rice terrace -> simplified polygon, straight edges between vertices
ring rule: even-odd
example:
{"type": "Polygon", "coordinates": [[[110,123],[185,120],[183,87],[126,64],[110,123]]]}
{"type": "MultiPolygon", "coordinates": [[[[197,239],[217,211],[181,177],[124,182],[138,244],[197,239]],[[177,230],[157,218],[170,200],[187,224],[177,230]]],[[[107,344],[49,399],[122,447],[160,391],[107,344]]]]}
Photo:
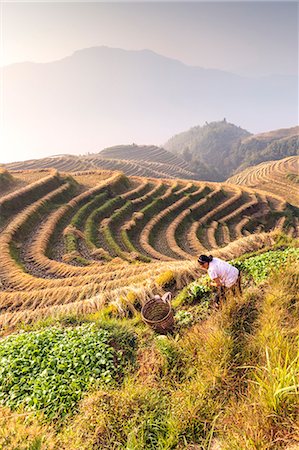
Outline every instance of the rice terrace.
{"type": "Polygon", "coordinates": [[[58,312],[79,313],[95,312],[105,303],[105,299],[125,294],[131,284],[144,290],[144,296],[155,286],[155,278],[165,272],[192,277],[196,255],[214,250],[218,255],[228,253],[236,258],[243,250],[242,245],[234,246],[233,241],[242,238],[246,249],[247,240],[254,247],[250,233],[280,229],[292,236],[297,236],[298,218],[292,212],[292,206],[274,194],[230,184],[134,177],[127,177],[120,172],[97,171],[64,173],[53,170],[42,170],[1,172],[9,192],[0,197],[2,234],[0,238],[2,261],[0,269],[2,287],[0,324],[4,327],[14,326],[19,322],[26,322],[58,312]],[[24,183],[23,187],[18,189],[19,183],[24,183]]]}
{"type": "Polygon", "coordinates": [[[1,448],[87,448],[169,449],[176,448],[250,448],[250,441],[264,449],[285,448],[285,442],[292,444],[298,435],[298,347],[294,341],[298,327],[298,271],[295,262],[298,258],[298,157],[293,156],[273,163],[264,163],[221,183],[188,179],[125,175],[122,171],[94,169],[78,171],[65,157],[51,158],[53,167],[59,160],[60,168],[36,168],[44,160],[24,164],[23,170],[13,163],[0,171],[1,259],[0,323],[4,341],[0,347],[2,420],[1,448]],[[231,298],[219,309],[214,309],[211,302],[211,290],[196,261],[198,255],[205,253],[229,260],[242,270],[245,290],[240,298],[231,298]],[[148,300],[167,291],[172,292],[175,327],[173,334],[159,335],[142,322],[140,311],[148,300]],[[245,409],[251,410],[250,418],[244,418],[245,409]],[[277,334],[271,335],[271,327],[275,327],[277,334]]]}
{"type": "Polygon", "coordinates": [[[299,242],[298,1],[133,0],[111,1],[6,1],[0,7],[0,450],[299,450],[299,242]]]}

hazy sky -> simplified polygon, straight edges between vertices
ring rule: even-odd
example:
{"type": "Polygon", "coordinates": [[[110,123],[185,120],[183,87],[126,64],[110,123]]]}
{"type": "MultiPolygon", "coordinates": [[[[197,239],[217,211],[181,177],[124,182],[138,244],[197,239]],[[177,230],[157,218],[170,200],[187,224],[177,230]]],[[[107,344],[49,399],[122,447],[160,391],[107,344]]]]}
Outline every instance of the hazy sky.
{"type": "Polygon", "coordinates": [[[163,55],[178,59],[187,64],[220,69],[256,76],[274,73],[293,74],[298,71],[298,4],[294,2],[163,2],[100,3],[66,2],[5,2],[1,1],[1,65],[24,61],[46,62],[62,58],[81,48],[99,45],[104,45],[132,50],[147,48],[163,55]]]}
{"type": "MultiPolygon", "coordinates": [[[[82,140],[76,138],[80,153],[87,151],[94,151],[105,146],[132,142],[162,144],[173,134],[195,125],[203,125],[188,110],[184,116],[184,128],[180,121],[180,128],[171,121],[171,114],[167,115],[169,130],[162,120],[158,123],[145,120],[143,111],[136,112],[136,120],[144,121],[145,131],[136,136],[139,129],[134,119],[129,129],[127,123],[123,132],[114,115],[104,131],[99,134],[99,126],[104,127],[96,116],[89,120],[90,107],[87,108],[80,123],[76,124],[76,110],[72,111],[67,122],[64,117],[55,128],[54,124],[56,117],[50,119],[53,132],[36,106],[40,100],[34,89],[31,97],[24,102],[25,95],[13,91],[4,104],[5,93],[9,92],[4,82],[4,65],[27,61],[45,63],[67,57],[77,50],[89,47],[104,46],[133,50],[149,49],[161,55],[179,60],[188,65],[219,69],[253,77],[262,77],[272,74],[293,75],[298,73],[298,1],[226,2],[149,1],[119,2],[47,1],[0,1],[0,147],[4,148],[5,160],[20,160],[55,153],[73,150],[73,132],[76,128],[84,130],[82,140]],[[26,122],[26,112],[33,122],[26,122]],[[110,132],[111,126],[118,134],[110,132]]],[[[277,106],[274,113],[281,114],[281,122],[269,123],[265,129],[263,116],[259,116],[259,111],[244,104],[246,118],[242,123],[239,116],[227,119],[254,132],[247,118],[252,116],[259,121],[259,131],[296,124],[297,119],[294,113],[294,120],[286,120],[284,113],[277,106]]],[[[204,115],[204,120],[219,120],[228,115],[225,111],[220,114],[217,108],[210,117],[200,104],[196,103],[200,116],[204,115]]],[[[25,77],[20,66],[13,68],[20,78],[25,77]]],[[[50,101],[59,103],[61,99],[54,96],[50,101]]],[[[272,99],[268,99],[266,104],[271,104],[272,99]]],[[[292,104],[297,101],[292,98],[292,104]]]]}

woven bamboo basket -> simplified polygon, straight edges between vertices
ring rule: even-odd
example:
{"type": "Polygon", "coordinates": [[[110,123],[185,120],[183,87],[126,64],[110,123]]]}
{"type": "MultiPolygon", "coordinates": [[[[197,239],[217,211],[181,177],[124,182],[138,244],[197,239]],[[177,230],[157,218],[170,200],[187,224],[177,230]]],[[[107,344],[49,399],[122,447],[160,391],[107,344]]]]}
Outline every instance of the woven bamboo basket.
{"type": "Polygon", "coordinates": [[[162,296],[164,297],[157,296],[145,303],[146,304],[142,307],[141,314],[143,321],[150,326],[159,333],[164,334],[169,331],[171,331],[174,325],[174,318],[172,308],[170,302],[171,297],[171,293],[167,293],[162,296]]]}

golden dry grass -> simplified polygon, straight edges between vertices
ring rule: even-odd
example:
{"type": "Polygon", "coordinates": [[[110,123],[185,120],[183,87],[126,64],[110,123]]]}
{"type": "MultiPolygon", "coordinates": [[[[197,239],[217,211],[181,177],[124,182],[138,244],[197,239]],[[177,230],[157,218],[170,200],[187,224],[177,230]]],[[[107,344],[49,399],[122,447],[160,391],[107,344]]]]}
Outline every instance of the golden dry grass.
{"type": "MultiPolygon", "coordinates": [[[[246,290],[242,296],[230,297],[216,310],[212,311],[200,322],[190,326],[176,335],[158,336],[133,319],[121,321],[123,326],[133,327],[138,337],[138,348],[136,365],[126,376],[122,384],[109,388],[99,388],[89,391],[80,403],[74,415],[61,423],[46,425],[32,414],[11,412],[7,409],[1,408],[0,448],[7,450],[25,449],[56,450],[124,449],[171,450],[195,449],[240,450],[295,450],[298,441],[299,421],[299,391],[295,384],[299,373],[298,353],[299,267],[292,265],[259,286],[246,290]]],[[[100,315],[93,314],[87,320],[102,320],[100,315]]],[[[126,296],[132,301],[141,294],[136,291],[134,295],[126,296]]]]}
{"type": "MultiPolygon", "coordinates": [[[[68,174],[45,170],[14,173],[14,176],[28,177],[28,184],[2,198],[0,202],[18,203],[20,198],[25,198],[27,206],[11,213],[11,220],[4,223],[0,238],[1,259],[0,274],[0,323],[3,327],[14,328],[19,322],[30,322],[42,316],[77,314],[97,311],[109,302],[115,301],[131,292],[138,292],[141,304],[155,292],[161,292],[162,287],[157,278],[171,272],[177,289],[186,281],[196,278],[196,258],[198,253],[204,253],[213,247],[214,254],[228,259],[270,244],[274,239],[271,233],[257,233],[246,237],[246,225],[250,220],[242,215],[252,207],[258,209],[257,230],[260,220],[266,220],[270,207],[270,200],[275,203],[276,213],[281,214],[275,224],[280,228],[286,223],[283,202],[275,202],[274,197],[229,184],[193,182],[180,179],[176,180],[135,177],[128,179],[120,172],[92,170],[74,173],[76,189],[68,174]],[[131,198],[132,208],[119,217],[108,230],[113,234],[114,243],[120,251],[116,258],[114,249],[101,231],[111,223],[111,212],[106,213],[95,225],[100,242],[99,246],[88,246],[85,237],[84,226],[79,229],[70,224],[72,217],[97,195],[104,192],[108,195],[107,203],[118,196],[124,202],[131,198]],[[76,242],[76,249],[71,252],[66,251],[64,239],[70,235],[76,242]],[[54,178],[60,182],[60,187],[43,193],[43,187],[54,178]],[[129,251],[122,239],[122,230],[126,230],[132,245],[129,251]],[[152,257],[152,262],[144,263],[139,261],[140,256],[152,257]],[[231,242],[230,229],[241,239],[231,242]],[[240,206],[239,203],[244,192],[249,200],[240,206]],[[205,238],[200,238],[198,231],[205,225],[205,238]],[[218,243],[217,230],[221,230],[223,243],[218,243]],[[143,214],[143,208],[153,205],[151,211],[143,214]],[[223,191],[227,197],[224,201],[219,200],[223,191]],[[207,187],[209,193],[198,200],[207,187]],[[30,202],[30,196],[34,192],[35,197],[30,202]],[[201,207],[204,212],[200,215],[201,207]]],[[[289,232],[295,234],[297,221],[289,225],[289,232]]],[[[90,210],[84,220],[88,219],[90,210]]]]}
{"type": "Polygon", "coordinates": [[[298,175],[299,171],[299,156],[293,156],[281,160],[264,162],[256,166],[250,167],[239,173],[231,177],[227,181],[230,183],[261,189],[274,195],[278,196],[278,200],[285,200],[296,206],[299,206],[299,189],[298,184],[289,177],[290,174],[298,175]]]}

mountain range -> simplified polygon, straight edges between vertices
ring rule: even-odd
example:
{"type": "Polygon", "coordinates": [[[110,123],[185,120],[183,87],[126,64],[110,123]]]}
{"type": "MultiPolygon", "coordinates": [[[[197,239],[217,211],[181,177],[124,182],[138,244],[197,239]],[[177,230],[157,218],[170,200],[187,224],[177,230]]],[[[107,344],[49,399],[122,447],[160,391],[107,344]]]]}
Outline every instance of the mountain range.
{"type": "Polygon", "coordinates": [[[191,125],[225,118],[255,132],[296,124],[298,114],[297,95],[297,77],[274,75],[270,77],[254,78],[245,77],[222,71],[190,66],[147,50],[133,51],[104,47],[95,47],[76,51],[71,55],[60,60],[48,63],[23,62],[3,67],[3,111],[4,127],[2,163],[18,159],[36,158],[58,153],[77,153],[95,152],[109,146],[132,143],[161,144],[180,130],[187,129],[191,125]]]}

